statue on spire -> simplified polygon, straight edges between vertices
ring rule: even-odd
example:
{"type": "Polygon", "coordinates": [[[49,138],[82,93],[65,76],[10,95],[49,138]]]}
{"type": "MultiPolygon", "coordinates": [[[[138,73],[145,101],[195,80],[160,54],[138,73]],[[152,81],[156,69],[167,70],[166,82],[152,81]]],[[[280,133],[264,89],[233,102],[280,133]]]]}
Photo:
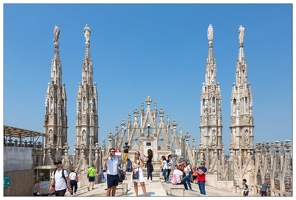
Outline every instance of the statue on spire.
{"type": "Polygon", "coordinates": [[[90,27],[89,29],[88,24],[86,24],[86,26],[84,28],[84,34],[86,41],[86,43],[90,41],[89,40],[91,34],[90,27]]]}
{"type": "Polygon", "coordinates": [[[56,42],[58,42],[60,31],[60,29],[56,26],[55,25],[54,29],[53,33],[54,31],[54,37],[53,41],[56,42]]]}
{"type": "Polygon", "coordinates": [[[244,41],[244,35],[245,29],[241,24],[238,30],[239,34],[239,44],[242,44],[244,41]]]}
{"type": "Polygon", "coordinates": [[[212,41],[213,39],[213,28],[211,24],[210,24],[208,28],[207,36],[209,41],[212,41]]]}

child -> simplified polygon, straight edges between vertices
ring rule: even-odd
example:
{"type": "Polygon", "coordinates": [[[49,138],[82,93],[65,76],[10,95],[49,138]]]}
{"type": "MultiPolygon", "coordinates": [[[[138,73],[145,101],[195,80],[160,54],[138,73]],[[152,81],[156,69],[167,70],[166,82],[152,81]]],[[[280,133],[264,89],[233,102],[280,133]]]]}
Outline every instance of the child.
{"type": "Polygon", "coordinates": [[[248,186],[246,183],[248,181],[245,179],[243,179],[243,196],[248,196],[249,191],[248,186]]]}
{"type": "Polygon", "coordinates": [[[107,176],[106,170],[104,168],[102,175],[102,182],[106,182],[107,176]]]}

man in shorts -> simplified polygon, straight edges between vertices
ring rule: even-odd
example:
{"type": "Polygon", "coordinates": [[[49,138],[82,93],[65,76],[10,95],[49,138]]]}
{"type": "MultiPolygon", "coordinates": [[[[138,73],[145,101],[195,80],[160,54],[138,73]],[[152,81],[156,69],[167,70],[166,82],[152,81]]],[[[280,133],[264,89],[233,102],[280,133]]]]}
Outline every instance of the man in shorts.
{"type": "Polygon", "coordinates": [[[108,153],[103,159],[107,166],[107,189],[106,196],[110,196],[112,189],[112,196],[115,196],[116,188],[118,186],[119,178],[118,158],[115,157],[115,149],[113,148],[111,148],[108,153]]]}

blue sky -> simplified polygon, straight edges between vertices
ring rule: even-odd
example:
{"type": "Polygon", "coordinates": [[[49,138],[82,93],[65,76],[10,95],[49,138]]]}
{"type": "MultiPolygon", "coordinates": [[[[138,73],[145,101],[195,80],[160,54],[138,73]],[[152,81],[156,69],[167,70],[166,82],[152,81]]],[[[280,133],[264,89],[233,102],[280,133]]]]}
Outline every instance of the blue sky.
{"type": "Polygon", "coordinates": [[[110,132],[115,133],[115,128],[124,118],[127,123],[128,113],[132,114],[135,107],[139,109],[149,94],[159,110],[163,107],[165,114],[170,114],[171,121],[175,119],[183,128],[183,133],[189,132],[199,145],[200,105],[200,96],[205,70],[208,51],[207,28],[212,23],[214,30],[214,52],[217,70],[217,80],[220,84],[222,97],[223,142],[227,152],[229,147],[230,131],[230,101],[232,85],[235,80],[236,61],[238,57],[238,29],[241,24],[245,27],[244,49],[248,70],[248,81],[252,85],[255,143],[280,140],[292,140],[292,4],[92,4],[4,4],[3,11],[3,65],[3,124],[43,132],[46,88],[50,78],[51,61],[53,57],[53,29],[56,24],[60,29],[59,40],[63,82],[66,86],[67,97],[68,139],[71,155],[75,139],[76,97],[79,83],[82,79],[82,63],[85,51],[85,39],[83,35],[83,27],[88,24],[91,30],[91,56],[93,63],[94,75],[93,80],[97,82],[99,98],[99,144],[110,132]]]}

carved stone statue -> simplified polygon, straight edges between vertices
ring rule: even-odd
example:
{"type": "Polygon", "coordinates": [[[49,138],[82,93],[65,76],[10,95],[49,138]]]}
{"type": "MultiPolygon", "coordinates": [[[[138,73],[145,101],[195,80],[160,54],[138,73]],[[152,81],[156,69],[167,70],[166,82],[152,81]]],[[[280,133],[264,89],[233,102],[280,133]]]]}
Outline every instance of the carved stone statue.
{"type": "Polygon", "coordinates": [[[213,39],[213,28],[211,24],[210,24],[208,28],[207,36],[209,41],[212,41],[213,39]]]}
{"type": "Polygon", "coordinates": [[[244,41],[244,32],[245,30],[243,26],[241,24],[238,30],[239,34],[239,42],[241,45],[244,41]]]}
{"type": "Polygon", "coordinates": [[[90,113],[93,113],[93,102],[94,101],[90,100],[90,113]]]}
{"type": "Polygon", "coordinates": [[[54,39],[53,40],[54,42],[58,42],[60,31],[60,30],[56,25],[54,28],[54,39]]]}
{"type": "Polygon", "coordinates": [[[53,141],[53,137],[52,130],[50,130],[49,133],[49,141],[53,141]]]}
{"type": "Polygon", "coordinates": [[[212,138],[213,144],[216,144],[216,134],[214,130],[212,138]]]}
{"type": "Polygon", "coordinates": [[[87,43],[88,41],[89,43],[89,39],[91,34],[90,27],[89,29],[88,24],[86,24],[86,26],[84,28],[84,35],[87,43]]]}
{"type": "Polygon", "coordinates": [[[86,133],[87,132],[83,131],[82,141],[86,141],[86,133]]]}

